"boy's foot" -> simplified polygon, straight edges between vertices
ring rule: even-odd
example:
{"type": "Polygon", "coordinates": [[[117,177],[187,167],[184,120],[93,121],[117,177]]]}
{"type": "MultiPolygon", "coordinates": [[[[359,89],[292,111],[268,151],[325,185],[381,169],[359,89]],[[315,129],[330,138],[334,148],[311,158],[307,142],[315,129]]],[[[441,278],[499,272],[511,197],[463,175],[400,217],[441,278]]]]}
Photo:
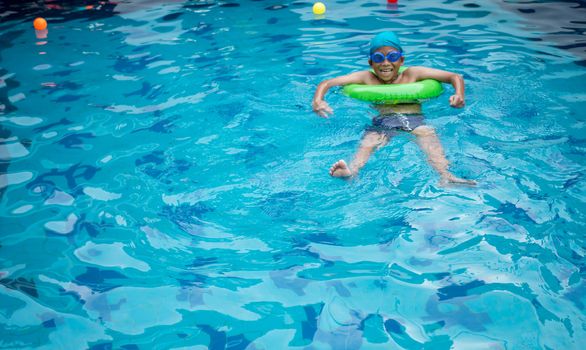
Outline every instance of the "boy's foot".
{"type": "Polygon", "coordinates": [[[458,184],[465,185],[474,186],[478,183],[476,181],[470,180],[465,179],[457,177],[452,174],[448,173],[448,174],[441,176],[440,183],[442,186],[450,184],[458,184]]]}
{"type": "Polygon", "coordinates": [[[339,160],[338,162],[334,163],[329,172],[331,176],[336,177],[350,177],[352,176],[352,172],[344,160],[339,160]]]}

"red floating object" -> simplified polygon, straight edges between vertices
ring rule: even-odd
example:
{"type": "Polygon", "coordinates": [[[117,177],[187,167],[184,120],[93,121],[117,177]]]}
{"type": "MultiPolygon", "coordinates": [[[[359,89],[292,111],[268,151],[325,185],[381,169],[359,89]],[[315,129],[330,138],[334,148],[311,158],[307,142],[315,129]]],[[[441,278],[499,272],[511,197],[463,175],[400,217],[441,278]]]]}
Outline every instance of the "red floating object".
{"type": "Polygon", "coordinates": [[[43,30],[47,28],[47,21],[43,18],[39,17],[34,20],[33,25],[36,30],[43,30]]]}

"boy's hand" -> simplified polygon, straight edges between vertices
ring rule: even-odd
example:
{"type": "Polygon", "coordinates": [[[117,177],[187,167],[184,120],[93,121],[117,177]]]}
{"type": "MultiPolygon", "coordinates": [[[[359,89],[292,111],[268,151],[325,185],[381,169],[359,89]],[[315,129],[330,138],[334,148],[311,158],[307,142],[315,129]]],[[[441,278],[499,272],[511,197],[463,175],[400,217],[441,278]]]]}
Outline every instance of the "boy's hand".
{"type": "Polygon", "coordinates": [[[313,111],[322,117],[327,118],[328,116],[333,114],[333,111],[326,101],[320,100],[322,101],[314,101],[312,104],[313,111]]]}
{"type": "Polygon", "coordinates": [[[453,94],[449,99],[450,106],[454,107],[459,108],[463,107],[465,104],[463,96],[458,94],[453,94]]]}

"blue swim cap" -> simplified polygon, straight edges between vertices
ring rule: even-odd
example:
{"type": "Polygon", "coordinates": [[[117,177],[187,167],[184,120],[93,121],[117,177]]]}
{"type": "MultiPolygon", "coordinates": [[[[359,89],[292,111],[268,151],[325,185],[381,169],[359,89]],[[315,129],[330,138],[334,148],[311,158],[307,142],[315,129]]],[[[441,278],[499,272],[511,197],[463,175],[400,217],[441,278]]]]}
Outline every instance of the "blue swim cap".
{"type": "Polygon", "coordinates": [[[395,33],[390,31],[386,31],[388,32],[383,32],[376,35],[372,40],[370,44],[370,55],[374,52],[379,48],[385,46],[389,46],[393,47],[397,49],[401,52],[403,52],[403,50],[399,39],[395,33]]]}

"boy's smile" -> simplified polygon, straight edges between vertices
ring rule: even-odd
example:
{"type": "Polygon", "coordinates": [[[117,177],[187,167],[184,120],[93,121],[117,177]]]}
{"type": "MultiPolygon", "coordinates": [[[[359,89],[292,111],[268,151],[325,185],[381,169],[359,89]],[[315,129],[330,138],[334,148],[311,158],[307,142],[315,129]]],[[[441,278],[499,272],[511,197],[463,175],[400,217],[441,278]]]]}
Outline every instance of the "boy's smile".
{"type": "Polygon", "coordinates": [[[393,47],[388,46],[384,46],[377,49],[373,54],[369,60],[369,64],[373,69],[376,75],[383,83],[388,84],[393,83],[397,79],[400,66],[401,66],[404,61],[404,57],[400,56],[394,63],[389,60],[389,53],[392,57],[394,53],[400,53],[400,51],[393,47]],[[378,54],[381,60],[380,54],[385,58],[380,62],[376,62],[371,58],[378,54]]]}

